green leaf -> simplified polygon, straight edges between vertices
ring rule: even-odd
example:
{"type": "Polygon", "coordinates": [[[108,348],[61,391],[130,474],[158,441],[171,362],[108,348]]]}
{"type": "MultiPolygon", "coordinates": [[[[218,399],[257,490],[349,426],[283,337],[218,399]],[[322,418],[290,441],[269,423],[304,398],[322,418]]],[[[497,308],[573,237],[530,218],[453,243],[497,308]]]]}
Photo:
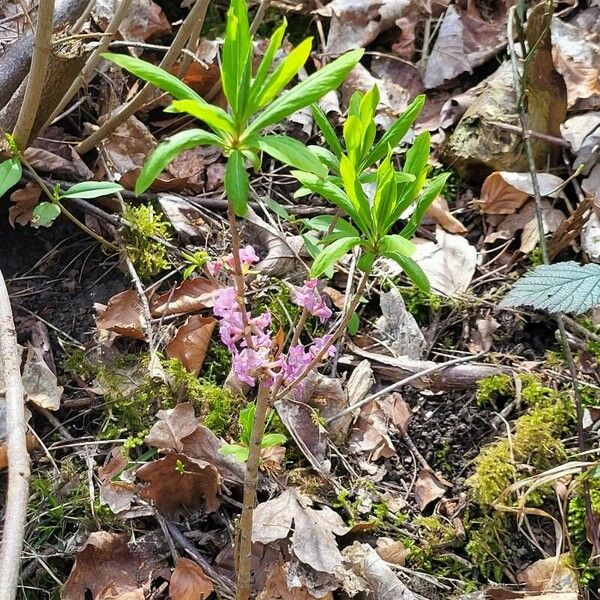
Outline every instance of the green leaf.
{"type": "Polygon", "coordinates": [[[273,33],[266,51],[260,64],[250,90],[250,97],[248,111],[256,111],[256,99],[266,79],[276,54],[281,46],[287,26],[287,20],[284,18],[282,23],[273,33]]]}
{"type": "Polygon", "coordinates": [[[317,156],[322,163],[329,169],[335,173],[339,173],[339,161],[337,157],[328,149],[322,146],[309,145],[307,147],[313,154],[317,156]]]}
{"type": "Polygon", "coordinates": [[[340,172],[345,190],[352,204],[360,217],[360,220],[355,219],[360,229],[366,236],[370,236],[373,231],[373,221],[371,205],[363,189],[354,166],[351,161],[346,155],[342,155],[340,162],[340,172]]]}
{"type": "MultiPolygon", "coordinates": [[[[348,156],[352,163],[352,164],[357,166],[361,158],[362,142],[364,136],[364,132],[362,124],[359,118],[354,115],[349,115],[345,123],[343,129],[343,135],[345,142],[348,156]]],[[[340,162],[343,162],[343,156],[340,157],[340,162]]]]}
{"type": "Polygon", "coordinates": [[[33,218],[32,224],[35,226],[49,227],[60,214],[61,210],[58,204],[51,202],[40,202],[33,210],[33,218]]]}
{"type": "Polygon", "coordinates": [[[269,136],[259,137],[256,143],[259,149],[265,152],[277,160],[300,170],[309,172],[323,178],[327,176],[327,169],[321,162],[306,146],[296,139],[283,135],[267,135],[269,136]]]}
{"type": "Polygon", "coordinates": [[[283,445],[287,440],[286,436],[282,434],[272,433],[269,434],[265,434],[262,439],[261,443],[261,447],[264,448],[283,445]]]}
{"type": "Polygon", "coordinates": [[[249,180],[245,165],[244,156],[242,152],[238,150],[233,150],[230,155],[227,163],[224,181],[226,194],[233,206],[236,216],[245,216],[247,212],[247,208],[249,191],[249,180]]]}
{"type": "Polygon", "coordinates": [[[192,129],[177,133],[168,138],[157,146],[151,153],[145,163],[135,185],[135,193],[138,195],[148,189],[153,182],[162,172],[165,168],[177,155],[186,150],[201,145],[213,145],[222,147],[223,139],[214,134],[200,129],[192,129]]]}
{"type": "Polygon", "coordinates": [[[113,194],[123,191],[124,189],[121,185],[113,182],[90,181],[76,184],[72,186],[66,191],[60,194],[60,197],[66,199],[71,198],[90,199],[113,194]]]}
{"type": "MultiPolygon", "coordinates": [[[[314,260],[320,254],[321,250],[317,245],[314,238],[311,236],[303,233],[302,237],[304,241],[306,250],[310,256],[314,260]]],[[[325,277],[329,278],[333,277],[334,272],[333,270],[333,266],[329,266],[324,272],[325,277]]]]}
{"type": "Polygon", "coordinates": [[[272,211],[276,215],[281,218],[285,220],[290,220],[290,214],[284,206],[273,199],[269,197],[263,197],[262,199],[268,209],[272,211]]]}
{"type": "Polygon", "coordinates": [[[10,189],[19,182],[22,174],[22,167],[20,161],[16,158],[10,158],[0,163],[0,197],[2,196],[10,189]]]}
{"type": "Polygon", "coordinates": [[[270,125],[280,122],[291,114],[316,101],[330,91],[337,88],[358,62],[364,53],[364,49],[357,49],[343,55],[311,75],[305,80],[273,101],[251,124],[245,135],[251,135],[270,125]]]}
{"type": "Polygon", "coordinates": [[[392,252],[384,252],[384,256],[393,260],[400,266],[415,286],[426,293],[430,293],[430,284],[426,274],[423,270],[412,258],[392,252]]]}
{"type": "Polygon", "coordinates": [[[233,120],[229,114],[219,107],[214,105],[205,103],[201,104],[193,100],[175,100],[164,112],[186,113],[204,122],[217,133],[226,132],[230,134],[235,134],[235,125],[233,120]]]}
{"type": "Polygon", "coordinates": [[[358,332],[360,324],[360,319],[357,313],[355,311],[351,316],[348,322],[347,328],[349,335],[356,335],[358,332]]]}
{"type": "Polygon", "coordinates": [[[347,237],[355,236],[359,236],[359,232],[349,223],[341,217],[330,215],[321,215],[305,221],[308,226],[312,229],[321,232],[326,232],[331,229],[333,223],[333,231],[339,231],[345,233],[347,237]]]}
{"type": "Polygon", "coordinates": [[[256,408],[254,403],[249,403],[245,408],[240,411],[239,417],[239,421],[241,429],[241,440],[247,445],[249,444],[255,416],[256,408]]]}
{"type": "Polygon", "coordinates": [[[600,264],[589,263],[583,266],[573,261],[569,261],[548,265],[543,265],[536,267],[518,280],[513,288],[500,304],[501,307],[530,306],[537,310],[543,310],[554,314],[561,313],[580,314],[600,305],[600,264]]]}
{"type": "Polygon", "coordinates": [[[123,54],[103,53],[102,56],[141,79],[150,83],[162,90],[169,93],[174,98],[180,100],[187,99],[194,100],[202,104],[207,103],[196,92],[175,76],[160,68],[146,61],[123,54]]]}
{"type": "Polygon", "coordinates": [[[363,167],[367,167],[382,159],[388,152],[390,146],[393,150],[401,142],[414,122],[421,112],[426,99],[425,95],[418,95],[415,99],[398,119],[384,134],[365,159],[363,167]]]}
{"type": "Polygon", "coordinates": [[[394,166],[391,159],[391,154],[388,154],[385,160],[383,160],[377,170],[376,185],[376,189],[373,201],[373,210],[375,226],[378,235],[384,235],[390,228],[386,225],[396,199],[396,190],[397,186],[394,166]]]}
{"type": "Polygon", "coordinates": [[[312,46],[312,38],[310,37],[304,40],[290,52],[286,58],[282,60],[275,70],[266,80],[264,84],[258,93],[257,101],[257,108],[262,108],[271,102],[292,79],[304,65],[310,54],[312,46]]]}
{"type": "Polygon", "coordinates": [[[361,243],[361,237],[346,237],[335,241],[319,253],[312,266],[310,274],[313,278],[321,275],[325,270],[336,262],[353,248],[361,243]]]}
{"type": "Polygon", "coordinates": [[[232,456],[238,461],[243,463],[247,462],[249,454],[249,449],[243,446],[235,444],[227,444],[218,449],[218,453],[225,456],[232,456]]]}
{"type": "Polygon", "coordinates": [[[365,272],[371,269],[374,263],[377,258],[377,255],[371,252],[364,252],[360,257],[357,262],[357,266],[360,271],[365,272]]]}
{"type": "Polygon", "coordinates": [[[401,235],[394,234],[392,235],[386,235],[379,240],[379,248],[385,253],[391,253],[406,256],[412,256],[416,250],[415,246],[412,242],[401,235]]]}
{"type": "Polygon", "coordinates": [[[311,109],[314,119],[320,131],[330,148],[338,159],[343,152],[342,146],[334,129],[323,110],[316,104],[312,104],[311,109]]]}
{"type": "MultiPolygon", "coordinates": [[[[431,180],[427,187],[418,200],[415,210],[401,232],[401,235],[408,238],[412,237],[420,224],[427,210],[431,204],[441,193],[451,173],[443,173],[431,180]]],[[[389,226],[393,225],[392,222],[389,226]]]]}

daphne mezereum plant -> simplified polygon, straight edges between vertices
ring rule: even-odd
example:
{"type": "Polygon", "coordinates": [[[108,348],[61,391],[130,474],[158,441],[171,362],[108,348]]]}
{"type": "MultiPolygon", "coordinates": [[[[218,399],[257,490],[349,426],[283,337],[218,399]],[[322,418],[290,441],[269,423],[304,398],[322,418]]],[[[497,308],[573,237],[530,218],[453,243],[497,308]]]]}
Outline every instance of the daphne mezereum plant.
{"type": "Polygon", "coordinates": [[[172,75],[144,61],[124,55],[108,54],[104,56],[132,73],[171,94],[173,101],[166,111],[193,115],[207,127],[182,131],[163,141],[148,158],[136,183],[136,193],[144,192],[173,158],[185,150],[202,144],[220,147],[227,158],[225,192],[230,206],[231,255],[205,263],[205,256],[191,257],[187,276],[203,268],[227,284],[216,292],[214,312],[220,321],[220,338],[232,354],[233,371],[256,397],[243,414],[243,434],[239,444],[227,446],[222,451],[247,462],[237,550],[237,600],[248,600],[251,593],[252,524],[261,449],[283,441],[281,435],[264,435],[268,416],[274,403],[292,392],[301,398],[306,377],[326,358],[335,355],[335,342],[342,336],[363,295],[374,261],[381,255],[397,261],[417,286],[428,287],[424,273],[410,257],[415,248],[410,240],[425,210],[445,185],[445,174],[426,183],[429,152],[429,134],[421,134],[406,155],[402,170],[395,169],[392,154],[422,109],[423,97],[416,100],[402,117],[376,142],[375,114],[379,98],[378,88],[352,96],[342,142],[321,111],[313,106],[314,116],[331,150],[314,151],[289,136],[267,133],[267,129],[337,88],[362,56],[362,50],[348,52],[287,91],[283,91],[309,58],[311,39],[298,44],[277,66],[272,65],[285,33],[285,21],[274,33],[256,72],[252,68],[252,39],[245,0],[232,0],[227,20],[221,63],[221,83],[228,105],[227,111],[212,105],[172,75]],[[305,193],[314,193],[338,206],[339,217],[319,217],[308,224],[324,234],[308,280],[294,292],[294,302],[303,309],[288,336],[273,333],[271,313],[252,315],[246,303],[246,277],[260,260],[252,246],[242,247],[235,217],[246,215],[250,184],[245,161],[259,171],[262,151],[292,168],[305,193]],[[334,320],[327,334],[306,343],[306,326],[312,316],[324,325],[334,317],[319,291],[319,277],[352,250],[362,275],[344,310],[334,320]],[[398,234],[396,223],[412,205],[415,211],[398,234]]]}

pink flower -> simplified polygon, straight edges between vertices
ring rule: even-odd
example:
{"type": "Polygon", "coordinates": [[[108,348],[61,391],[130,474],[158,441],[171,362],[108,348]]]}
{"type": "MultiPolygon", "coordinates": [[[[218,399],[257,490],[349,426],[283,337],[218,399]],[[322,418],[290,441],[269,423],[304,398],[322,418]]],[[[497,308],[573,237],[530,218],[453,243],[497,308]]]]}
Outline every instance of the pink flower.
{"type": "Polygon", "coordinates": [[[217,277],[220,273],[223,267],[222,262],[218,261],[211,261],[206,264],[206,267],[209,274],[214,277],[217,277]]]}
{"type": "Polygon", "coordinates": [[[305,281],[303,287],[294,291],[294,302],[308,311],[310,314],[319,318],[321,323],[326,322],[332,315],[332,311],[326,305],[323,298],[317,289],[318,283],[318,279],[314,279],[305,281]]]}
{"type": "Polygon", "coordinates": [[[214,306],[213,311],[216,316],[223,317],[227,317],[232,312],[240,312],[236,289],[233,287],[226,287],[217,290],[214,297],[214,306]]]}
{"type": "MultiPolygon", "coordinates": [[[[253,246],[248,245],[244,248],[240,249],[239,253],[242,271],[242,273],[247,273],[250,269],[255,263],[259,262],[260,259],[255,250],[253,246]]],[[[225,258],[225,262],[230,269],[234,271],[234,263],[233,256],[234,255],[230,254],[225,258]]]]}
{"type": "Polygon", "coordinates": [[[251,386],[255,385],[258,374],[261,369],[265,369],[268,365],[268,359],[264,347],[260,351],[244,348],[242,351],[233,353],[233,369],[237,377],[242,381],[251,386]]]}

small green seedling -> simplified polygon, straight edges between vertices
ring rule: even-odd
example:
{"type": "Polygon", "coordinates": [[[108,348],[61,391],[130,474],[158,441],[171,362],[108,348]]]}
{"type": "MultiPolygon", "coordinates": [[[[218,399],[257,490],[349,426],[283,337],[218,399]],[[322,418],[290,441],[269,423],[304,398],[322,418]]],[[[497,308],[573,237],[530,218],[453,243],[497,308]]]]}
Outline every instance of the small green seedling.
{"type": "Polygon", "coordinates": [[[61,203],[65,200],[77,198],[80,199],[92,199],[120,192],[124,189],[121,185],[112,182],[88,181],[71,186],[68,190],[64,191],[57,185],[51,191],[51,198],[38,204],[33,211],[33,219],[32,224],[35,226],[49,227],[60,214],[65,210],[61,203]]]}
{"type": "Polygon", "coordinates": [[[108,53],[103,56],[144,80],[169,93],[174,99],[167,112],[188,114],[203,122],[211,131],[203,129],[192,129],[177,133],[160,144],[149,156],[136,183],[135,191],[139,194],[146,190],[170,162],[182,152],[200,145],[211,145],[221,148],[228,159],[225,176],[225,190],[237,216],[246,215],[249,192],[249,181],[245,161],[249,161],[257,171],[260,167],[259,153],[264,152],[274,158],[295,168],[323,177],[328,173],[321,161],[298,140],[284,135],[263,134],[265,129],[282,122],[293,113],[315,102],[328,92],[337,88],[363,55],[363,49],[351,51],[322,68],[288,91],[282,92],[308,60],[313,38],[306,39],[297,46],[271,71],[275,57],[282,44],[286,28],[285,20],[273,33],[264,56],[256,72],[252,71],[253,41],[249,26],[246,0],[232,0],[228,14],[221,63],[221,85],[228,103],[228,111],[210,104],[175,76],[145,61],[125,55],[108,53]]]}
{"type": "MultiPolygon", "coordinates": [[[[219,449],[220,454],[229,456],[233,456],[239,461],[244,463],[248,460],[250,439],[256,410],[255,403],[250,403],[244,409],[240,411],[239,417],[240,429],[240,444],[226,444],[219,449]]],[[[261,448],[266,448],[283,445],[287,440],[286,435],[275,433],[266,433],[263,437],[261,443],[261,448]]],[[[266,423],[266,428],[268,428],[273,415],[271,410],[266,423]]]]}
{"type": "Polygon", "coordinates": [[[182,257],[187,261],[188,265],[183,271],[183,275],[184,279],[189,279],[194,272],[201,271],[204,266],[210,259],[208,253],[204,251],[197,251],[192,254],[188,253],[182,252],[182,257]]]}

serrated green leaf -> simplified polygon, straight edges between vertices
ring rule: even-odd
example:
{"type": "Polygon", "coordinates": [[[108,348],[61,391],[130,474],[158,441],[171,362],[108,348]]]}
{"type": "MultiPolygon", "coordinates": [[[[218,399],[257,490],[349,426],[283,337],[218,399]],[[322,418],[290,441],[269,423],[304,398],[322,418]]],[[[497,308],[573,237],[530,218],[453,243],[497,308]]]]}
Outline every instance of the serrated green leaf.
{"type": "Polygon", "coordinates": [[[141,79],[154,85],[158,88],[170,94],[177,100],[189,99],[202,103],[206,103],[201,96],[175,76],[160,68],[148,62],[135,57],[123,54],[103,53],[102,56],[141,79]]]}
{"type": "Polygon", "coordinates": [[[319,253],[314,262],[311,269],[311,277],[319,277],[327,268],[331,266],[346,254],[354,247],[361,243],[361,239],[358,237],[346,237],[335,241],[319,253]]]}
{"type": "Polygon", "coordinates": [[[15,158],[11,158],[0,163],[0,197],[6,193],[10,189],[19,182],[22,174],[22,167],[20,161],[15,158]]]}
{"type": "Polygon", "coordinates": [[[217,133],[226,132],[230,134],[235,134],[235,125],[233,120],[227,112],[217,106],[205,103],[201,104],[193,100],[174,100],[166,112],[186,113],[205,123],[217,133]]]}
{"type": "Polygon", "coordinates": [[[40,202],[33,210],[33,217],[32,224],[35,226],[49,227],[60,214],[61,210],[58,204],[50,202],[40,202]]]}
{"type": "Polygon", "coordinates": [[[72,198],[87,199],[91,199],[116,193],[123,191],[124,189],[121,185],[113,182],[91,181],[76,184],[72,186],[66,191],[59,196],[64,199],[72,198]]]}
{"type": "Polygon", "coordinates": [[[215,134],[199,129],[192,129],[177,133],[160,143],[151,153],[147,159],[136,182],[135,189],[136,196],[143,193],[162,172],[171,161],[179,154],[185,150],[193,148],[201,145],[209,145],[222,146],[223,140],[215,134]]]}
{"type": "Polygon", "coordinates": [[[581,265],[573,261],[537,266],[517,281],[514,287],[500,303],[500,307],[530,306],[538,310],[544,310],[551,313],[563,313],[580,314],[600,305],[600,265],[594,264],[581,265]]]}
{"type": "Polygon", "coordinates": [[[293,113],[315,102],[329,91],[337,88],[362,57],[364,50],[356,49],[343,55],[311,75],[306,79],[273,101],[250,125],[245,135],[249,136],[272,124],[280,122],[293,113]]]}
{"type": "Polygon", "coordinates": [[[246,170],[244,156],[242,152],[238,150],[233,150],[230,155],[227,163],[224,181],[225,189],[228,199],[233,204],[234,211],[237,216],[245,216],[247,212],[247,208],[249,191],[249,181],[248,174],[246,170]]]}
{"type": "Polygon", "coordinates": [[[327,176],[327,169],[321,162],[306,146],[296,139],[283,135],[268,135],[263,137],[259,137],[256,142],[258,148],[283,163],[300,170],[309,172],[319,177],[323,178],[327,176]]]}

